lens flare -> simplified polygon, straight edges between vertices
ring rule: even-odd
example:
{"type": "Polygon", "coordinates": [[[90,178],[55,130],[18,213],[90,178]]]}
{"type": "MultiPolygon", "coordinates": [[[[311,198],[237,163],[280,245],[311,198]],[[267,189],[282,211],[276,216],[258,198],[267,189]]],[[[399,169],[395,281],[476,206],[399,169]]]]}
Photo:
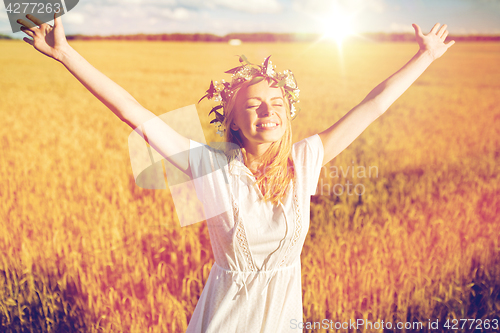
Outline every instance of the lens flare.
{"type": "Polygon", "coordinates": [[[323,20],[324,37],[332,40],[341,45],[344,40],[349,37],[355,34],[353,27],[353,15],[340,8],[335,8],[323,20]]]}

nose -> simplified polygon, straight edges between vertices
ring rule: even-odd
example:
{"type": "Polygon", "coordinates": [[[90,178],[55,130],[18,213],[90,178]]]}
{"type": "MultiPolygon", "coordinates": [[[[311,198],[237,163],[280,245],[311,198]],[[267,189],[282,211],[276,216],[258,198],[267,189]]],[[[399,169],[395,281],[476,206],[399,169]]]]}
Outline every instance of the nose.
{"type": "Polygon", "coordinates": [[[267,102],[262,102],[259,107],[259,115],[262,117],[267,117],[271,115],[272,111],[272,110],[268,104],[267,102]]]}

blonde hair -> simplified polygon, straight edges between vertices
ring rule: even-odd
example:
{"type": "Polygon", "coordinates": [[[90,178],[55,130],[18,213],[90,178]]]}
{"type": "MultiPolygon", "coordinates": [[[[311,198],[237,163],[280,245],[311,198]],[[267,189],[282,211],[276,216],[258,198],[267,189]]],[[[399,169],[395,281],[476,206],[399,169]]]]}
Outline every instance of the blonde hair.
{"type": "MultiPolygon", "coordinates": [[[[281,87],[285,102],[287,121],[285,132],[279,141],[273,142],[264,154],[260,158],[261,166],[259,169],[259,173],[255,175],[256,179],[256,184],[263,194],[263,200],[276,205],[280,202],[283,202],[291,186],[295,174],[293,162],[291,155],[292,147],[292,134],[290,108],[290,104],[284,93],[284,88],[281,87]]],[[[233,131],[230,125],[234,117],[234,110],[236,106],[236,101],[238,93],[243,86],[242,84],[233,90],[233,93],[224,106],[224,113],[225,141],[237,144],[241,149],[246,161],[246,151],[239,131],[233,131]]],[[[228,155],[230,160],[236,157],[234,149],[233,153],[228,155]]]]}

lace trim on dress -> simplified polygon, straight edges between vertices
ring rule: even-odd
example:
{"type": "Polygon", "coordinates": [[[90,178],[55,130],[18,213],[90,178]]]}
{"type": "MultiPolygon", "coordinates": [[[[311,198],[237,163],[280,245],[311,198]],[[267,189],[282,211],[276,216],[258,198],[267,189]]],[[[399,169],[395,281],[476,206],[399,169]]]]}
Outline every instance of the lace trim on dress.
{"type": "Polygon", "coordinates": [[[236,227],[236,237],[238,245],[242,252],[246,263],[246,268],[251,271],[256,271],[256,270],[250,250],[246,235],[245,228],[244,230],[243,224],[239,215],[239,207],[233,196],[231,194],[233,206],[233,211],[235,219],[236,227]]]}
{"type": "MultiPolygon", "coordinates": [[[[231,196],[236,227],[235,236],[239,247],[242,253],[246,263],[246,269],[253,271],[257,271],[249,246],[243,222],[239,215],[239,207],[232,194],[231,196]]],[[[293,235],[289,245],[286,250],[282,260],[278,263],[276,267],[281,267],[285,262],[287,257],[292,249],[296,244],[300,237],[302,229],[301,216],[296,187],[296,183],[294,178],[293,183],[293,201],[295,217],[295,226],[293,235]]]]}
{"type": "Polygon", "coordinates": [[[296,183],[294,178],[294,184],[293,182],[294,191],[293,189],[294,196],[293,201],[295,212],[295,230],[288,248],[287,249],[282,260],[278,265],[278,267],[280,267],[284,264],[287,257],[291,250],[295,245],[300,237],[302,228],[301,218],[300,207],[298,201],[297,193],[296,188],[296,183]]]}

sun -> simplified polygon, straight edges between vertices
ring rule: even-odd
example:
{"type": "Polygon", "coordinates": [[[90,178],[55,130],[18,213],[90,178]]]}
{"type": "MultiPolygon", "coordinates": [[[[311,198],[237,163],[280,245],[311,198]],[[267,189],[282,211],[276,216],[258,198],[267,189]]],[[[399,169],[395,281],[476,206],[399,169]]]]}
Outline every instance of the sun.
{"type": "Polygon", "coordinates": [[[334,41],[339,45],[347,38],[355,34],[353,27],[353,21],[354,15],[345,11],[340,8],[336,8],[327,15],[322,19],[323,24],[324,38],[330,39],[334,41]]]}

